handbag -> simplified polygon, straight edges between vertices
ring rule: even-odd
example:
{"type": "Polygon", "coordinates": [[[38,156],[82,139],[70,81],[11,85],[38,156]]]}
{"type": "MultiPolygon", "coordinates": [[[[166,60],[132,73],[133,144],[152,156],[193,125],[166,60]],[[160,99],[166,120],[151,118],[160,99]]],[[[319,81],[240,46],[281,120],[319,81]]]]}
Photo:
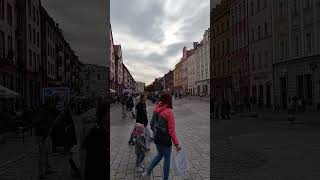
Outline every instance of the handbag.
{"type": "Polygon", "coordinates": [[[171,146],[172,144],[171,137],[168,131],[168,123],[162,119],[158,113],[155,113],[155,123],[153,127],[154,131],[154,143],[159,145],[166,146],[171,146]]]}

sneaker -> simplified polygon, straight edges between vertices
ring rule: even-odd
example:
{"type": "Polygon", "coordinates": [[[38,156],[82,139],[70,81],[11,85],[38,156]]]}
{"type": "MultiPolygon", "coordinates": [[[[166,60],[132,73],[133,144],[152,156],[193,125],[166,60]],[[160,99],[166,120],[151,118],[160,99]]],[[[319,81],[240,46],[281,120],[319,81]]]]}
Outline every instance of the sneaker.
{"type": "Polygon", "coordinates": [[[137,167],[136,170],[136,171],[140,173],[144,171],[141,167],[137,167]]]}
{"type": "Polygon", "coordinates": [[[145,180],[150,180],[150,176],[146,173],[148,172],[144,172],[143,174],[142,172],[142,179],[145,180]]]}

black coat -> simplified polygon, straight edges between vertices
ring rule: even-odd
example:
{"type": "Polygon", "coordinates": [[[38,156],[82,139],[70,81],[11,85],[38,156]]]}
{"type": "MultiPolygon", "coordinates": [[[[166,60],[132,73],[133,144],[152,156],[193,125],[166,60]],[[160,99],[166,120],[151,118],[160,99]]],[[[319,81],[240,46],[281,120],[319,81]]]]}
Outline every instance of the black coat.
{"type": "Polygon", "coordinates": [[[136,117],[136,123],[140,123],[144,125],[145,126],[149,125],[148,124],[148,120],[147,116],[146,105],[144,103],[140,102],[136,105],[137,112],[136,117]]]}
{"type": "Polygon", "coordinates": [[[105,129],[99,126],[92,129],[84,141],[82,146],[86,151],[87,157],[86,155],[85,168],[85,180],[104,180],[108,179],[107,176],[107,162],[107,149],[107,133],[105,129]]]}

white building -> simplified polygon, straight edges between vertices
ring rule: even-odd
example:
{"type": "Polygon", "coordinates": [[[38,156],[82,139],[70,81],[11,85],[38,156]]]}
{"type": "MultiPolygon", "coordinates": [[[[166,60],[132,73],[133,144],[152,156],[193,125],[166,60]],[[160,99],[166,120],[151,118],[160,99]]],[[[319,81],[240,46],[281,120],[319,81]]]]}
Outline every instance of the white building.
{"type": "Polygon", "coordinates": [[[274,97],[275,103],[286,109],[289,102],[289,98],[296,97],[304,99],[310,108],[320,108],[320,24],[320,0],[291,0],[287,1],[281,0],[273,0],[273,9],[272,13],[273,27],[273,56],[274,78],[274,97]]]}
{"type": "Polygon", "coordinates": [[[186,71],[187,69],[187,76],[188,82],[187,84],[188,88],[188,92],[192,94],[193,96],[195,93],[195,89],[196,73],[196,60],[197,62],[196,56],[193,52],[186,60],[185,62],[184,62],[187,68],[186,71]]]}
{"type": "Polygon", "coordinates": [[[136,82],[136,87],[138,88],[136,88],[138,93],[143,93],[144,91],[144,89],[146,85],[144,82],[136,82]]]}
{"type": "Polygon", "coordinates": [[[203,93],[207,95],[209,95],[210,89],[210,49],[209,30],[205,30],[205,32],[203,36],[203,40],[198,44],[194,45],[196,61],[195,65],[196,69],[195,83],[195,87],[196,89],[194,94],[199,95],[203,93]]]}
{"type": "Polygon", "coordinates": [[[110,88],[114,90],[116,90],[115,84],[116,80],[116,70],[115,59],[114,44],[112,31],[111,24],[110,25],[110,63],[109,61],[110,69],[110,88]]]}
{"type": "Polygon", "coordinates": [[[82,70],[81,74],[81,78],[83,81],[82,91],[81,94],[85,96],[97,98],[97,97],[104,96],[107,94],[108,90],[108,82],[109,80],[107,75],[108,69],[107,67],[89,64],[85,64],[82,70]]]}

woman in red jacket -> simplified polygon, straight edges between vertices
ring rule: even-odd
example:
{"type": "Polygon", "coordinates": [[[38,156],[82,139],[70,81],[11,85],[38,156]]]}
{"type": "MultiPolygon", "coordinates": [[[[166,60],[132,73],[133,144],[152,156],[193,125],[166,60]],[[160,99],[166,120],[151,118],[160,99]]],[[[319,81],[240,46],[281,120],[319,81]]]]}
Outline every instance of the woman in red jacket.
{"type": "Polygon", "coordinates": [[[176,135],[175,129],[174,116],[172,110],[172,97],[168,94],[162,94],[157,105],[156,105],[150,125],[154,133],[154,142],[156,146],[158,153],[153,159],[151,163],[147,169],[148,170],[141,175],[145,178],[149,178],[153,169],[162,159],[164,156],[163,176],[163,180],[168,180],[170,167],[170,160],[171,156],[172,142],[173,142],[175,146],[177,151],[181,150],[178,139],[176,135]]]}

